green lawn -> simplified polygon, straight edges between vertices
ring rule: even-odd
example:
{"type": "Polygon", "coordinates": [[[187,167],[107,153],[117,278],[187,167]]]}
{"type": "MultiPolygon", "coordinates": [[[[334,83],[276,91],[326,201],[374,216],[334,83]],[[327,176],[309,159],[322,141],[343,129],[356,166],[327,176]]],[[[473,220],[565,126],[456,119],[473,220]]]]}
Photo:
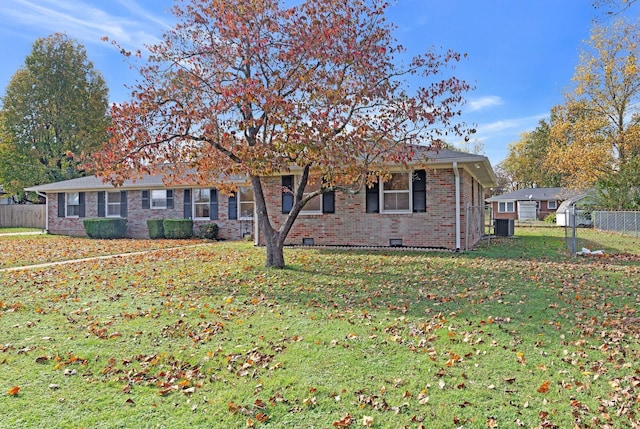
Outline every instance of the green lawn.
{"type": "Polygon", "coordinates": [[[23,233],[33,233],[42,232],[42,229],[37,228],[33,228],[11,227],[0,227],[0,235],[4,234],[23,233]]]}
{"type": "MultiPolygon", "coordinates": [[[[564,254],[564,230],[553,228],[516,228],[516,236],[496,239],[468,253],[307,249],[286,249],[287,270],[263,269],[264,250],[245,242],[206,243],[174,248],[185,243],[121,240],[93,246],[95,252],[151,249],[149,253],[20,271],[0,271],[0,427],[127,428],[221,427],[308,428],[350,427],[433,428],[630,428],[640,423],[639,325],[637,284],[640,273],[638,240],[584,230],[582,237],[596,248],[609,251],[605,257],[576,258],[564,254]]],[[[34,237],[0,237],[0,254],[11,252],[11,266],[48,260],[51,253],[61,257],[56,237],[41,236],[36,245],[16,246],[16,239],[33,244],[34,237]]],[[[77,244],[66,256],[87,255],[91,240],[64,238],[77,244]]]]}

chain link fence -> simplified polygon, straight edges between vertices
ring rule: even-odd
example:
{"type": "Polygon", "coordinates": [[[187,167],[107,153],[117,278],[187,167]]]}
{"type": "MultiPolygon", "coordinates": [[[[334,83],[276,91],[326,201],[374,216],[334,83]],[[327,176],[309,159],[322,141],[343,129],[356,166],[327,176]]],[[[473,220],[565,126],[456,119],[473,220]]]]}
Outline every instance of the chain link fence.
{"type": "Polygon", "coordinates": [[[566,211],[565,234],[565,241],[567,252],[574,255],[584,247],[580,242],[579,234],[579,230],[583,228],[589,228],[593,226],[593,216],[594,212],[590,210],[578,209],[575,204],[569,206],[566,211]]]}
{"type": "Polygon", "coordinates": [[[594,228],[599,230],[616,232],[627,235],[633,235],[637,238],[640,233],[640,211],[593,211],[593,224],[594,228]]]}
{"type": "Polygon", "coordinates": [[[573,255],[582,250],[582,246],[580,242],[579,231],[581,227],[592,227],[597,230],[603,231],[614,232],[626,235],[632,235],[637,238],[640,237],[640,211],[594,211],[578,209],[574,206],[570,206],[566,212],[567,220],[565,228],[565,240],[567,251],[573,255]]]}
{"type": "Polygon", "coordinates": [[[478,209],[483,209],[483,207],[471,206],[467,206],[465,220],[466,218],[465,233],[465,250],[468,251],[471,245],[475,243],[483,234],[482,230],[484,219],[484,211],[478,209]]]}
{"type": "Polygon", "coordinates": [[[571,205],[566,211],[565,214],[566,218],[565,223],[565,244],[567,252],[573,255],[575,255],[577,251],[577,237],[576,214],[576,209],[575,205],[571,205]]]}
{"type": "Polygon", "coordinates": [[[491,210],[490,206],[486,206],[467,206],[465,220],[466,218],[465,232],[466,230],[465,239],[465,250],[468,251],[481,239],[485,237],[489,239],[490,235],[491,210]]]}

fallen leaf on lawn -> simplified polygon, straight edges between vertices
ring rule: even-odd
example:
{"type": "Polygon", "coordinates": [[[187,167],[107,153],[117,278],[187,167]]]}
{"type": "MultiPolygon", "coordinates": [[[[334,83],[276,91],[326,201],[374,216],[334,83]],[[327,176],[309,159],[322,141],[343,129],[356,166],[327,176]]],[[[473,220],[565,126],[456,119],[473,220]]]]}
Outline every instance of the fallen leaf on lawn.
{"type": "Polygon", "coordinates": [[[172,385],[171,387],[165,388],[160,390],[158,393],[161,396],[165,396],[167,395],[175,389],[172,385]]]}
{"type": "Polygon", "coordinates": [[[14,396],[18,395],[19,391],[20,391],[20,387],[18,386],[12,386],[8,391],[8,395],[10,396],[14,396]]]}
{"type": "Polygon", "coordinates": [[[334,427],[342,428],[346,428],[352,425],[353,419],[350,415],[351,414],[347,414],[340,419],[332,423],[334,427]]]}
{"type": "Polygon", "coordinates": [[[497,428],[498,426],[497,420],[495,418],[491,417],[489,417],[488,419],[487,417],[486,426],[489,428],[497,428]]]}
{"type": "Polygon", "coordinates": [[[362,425],[368,427],[372,426],[373,424],[373,417],[369,416],[363,416],[363,418],[362,425]]]}
{"type": "Polygon", "coordinates": [[[544,382],[543,382],[537,390],[537,392],[542,393],[547,393],[549,389],[549,387],[550,381],[548,380],[544,382]]]}

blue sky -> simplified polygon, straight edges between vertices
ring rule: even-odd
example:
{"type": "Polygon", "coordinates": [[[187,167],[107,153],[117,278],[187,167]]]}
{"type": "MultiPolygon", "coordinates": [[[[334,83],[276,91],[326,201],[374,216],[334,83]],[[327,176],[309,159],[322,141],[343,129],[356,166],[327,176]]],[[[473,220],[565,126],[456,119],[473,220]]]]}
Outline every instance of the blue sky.
{"type": "MultiPolygon", "coordinates": [[[[540,119],[547,117],[552,106],[562,103],[564,91],[568,88],[584,42],[589,36],[593,20],[599,15],[588,0],[397,0],[389,9],[389,19],[399,27],[395,35],[411,54],[421,53],[431,47],[449,49],[468,54],[468,58],[457,66],[456,75],[472,83],[477,88],[468,94],[462,120],[477,125],[477,140],[494,166],[506,157],[508,144],[517,141],[521,133],[534,129],[540,119]]],[[[128,92],[123,85],[134,82],[137,76],[114,48],[100,39],[105,35],[131,50],[143,49],[145,44],[157,42],[174,21],[169,12],[174,0],[0,0],[0,7],[0,94],[4,94],[11,77],[23,64],[35,40],[55,32],[62,32],[86,46],[89,58],[105,78],[109,87],[111,102],[127,100],[128,92]]]]}

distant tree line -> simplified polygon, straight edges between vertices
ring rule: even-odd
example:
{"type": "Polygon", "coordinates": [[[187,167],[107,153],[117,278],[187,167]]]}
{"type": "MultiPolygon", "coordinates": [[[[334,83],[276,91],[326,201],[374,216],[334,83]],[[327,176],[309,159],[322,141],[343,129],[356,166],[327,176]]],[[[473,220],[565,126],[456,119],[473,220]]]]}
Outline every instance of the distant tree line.
{"type": "MultiPolygon", "coordinates": [[[[605,208],[616,209],[640,209],[640,27],[637,22],[631,22],[621,17],[608,24],[594,24],[590,38],[582,52],[572,80],[573,84],[565,95],[565,103],[553,107],[548,120],[541,120],[534,131],[523,133],[519,140],[510,145],[508,155],[497,169],[508,178],[512,188],[565,186],[576,189],[594,189],[600,205],[605,208]]],[[[617,2],[601,1],[600,5],[614,6],[617,2]]],[[[621,7],[630,7],[632,2],[622,2],[621,7]]]]}

